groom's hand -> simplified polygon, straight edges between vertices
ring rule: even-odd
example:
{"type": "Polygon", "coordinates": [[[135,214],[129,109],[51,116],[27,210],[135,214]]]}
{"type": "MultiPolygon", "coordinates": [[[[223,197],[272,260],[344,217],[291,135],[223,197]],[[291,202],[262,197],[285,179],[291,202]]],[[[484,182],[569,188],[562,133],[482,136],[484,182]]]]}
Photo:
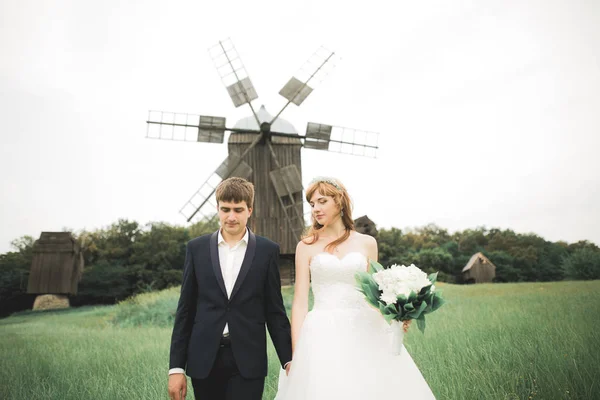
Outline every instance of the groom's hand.
{"type": "Polygon", "coordinates": [[[286,376],[289,375],[290,368],[291,366],[291,362],[289,362],[285,367],[286,372],[286,376]]]}
{"type": "Polygon", "coordinates": [[[177,373],[169,375],[168,390],[169,396],[171,400],[181,400],[185,399],[187,390],[187,380],[185,374],[181,373],[177,373]]]}

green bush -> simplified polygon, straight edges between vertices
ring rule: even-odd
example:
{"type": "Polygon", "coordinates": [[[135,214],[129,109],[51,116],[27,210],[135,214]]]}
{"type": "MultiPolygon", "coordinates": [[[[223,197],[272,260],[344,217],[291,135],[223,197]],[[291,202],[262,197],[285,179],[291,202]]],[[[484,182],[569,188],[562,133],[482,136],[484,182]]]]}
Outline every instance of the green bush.
{"type": "Polygon", "coordinates": [[[600,252],[592,250],[591,248],[582,248],[574,251],[570,256],[563,258],[562,268],[568,278],[578,280],[585,280],[600,279],[600,252]]]}

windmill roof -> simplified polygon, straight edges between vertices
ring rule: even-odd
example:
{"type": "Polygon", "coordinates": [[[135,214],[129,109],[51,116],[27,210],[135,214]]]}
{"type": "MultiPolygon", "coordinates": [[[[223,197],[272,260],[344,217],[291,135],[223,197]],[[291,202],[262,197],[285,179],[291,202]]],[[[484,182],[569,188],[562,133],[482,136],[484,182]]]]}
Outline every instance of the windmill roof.
{"type": "Polygon", "coordinates": [[[491,261],[480,252],[478,252],[471,257],[469,261],[462,270],[462,272],[464,272],[470,269],[475,263],[479,258],[481,258],[486,262],[492,265],[491,261]]]}
{"type": "MultiPolygon", "coordinates": [[[[293,134],[299,134],[291,123],[285,120],[280,117],[278,117],[276,121],[271,125],[271,130],[277,132],[293,134]]],[[[234,126],[235,129],[249,129],[256,130],[260,129],[259,125],[253,115],[240,119],[234,126]]],[[[262,122],[270,122],[274,117],[268,112],[266,110],[263,104],[257,112],[258,119],[262,122]]]]}

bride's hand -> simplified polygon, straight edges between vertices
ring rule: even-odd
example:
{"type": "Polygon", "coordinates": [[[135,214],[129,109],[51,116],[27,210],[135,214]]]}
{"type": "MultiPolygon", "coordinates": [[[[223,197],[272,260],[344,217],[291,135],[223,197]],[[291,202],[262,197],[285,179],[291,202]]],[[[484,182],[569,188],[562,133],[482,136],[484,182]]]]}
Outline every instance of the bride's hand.
{"type": "Polygon", "coordinates": [[[403,321],[403,329],[406,334],[408,330],[410,326],[410,325],[412,322],[412,320],[405,320],[407,321],[403,321]]]}

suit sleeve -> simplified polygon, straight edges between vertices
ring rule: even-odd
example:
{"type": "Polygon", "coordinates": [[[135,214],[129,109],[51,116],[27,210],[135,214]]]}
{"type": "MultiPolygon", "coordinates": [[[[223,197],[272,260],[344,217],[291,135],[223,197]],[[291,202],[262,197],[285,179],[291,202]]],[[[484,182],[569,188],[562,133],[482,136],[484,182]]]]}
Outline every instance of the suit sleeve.
{"type": "Polygon", "coordinates": [[[177,309],[171,341],[170,356],[170,369],[177,368],[185,368],[187,363],[187,351],[192,330],[196,311],[197,291],[198,291],[192,254],[189,242],[186,247],[186,253],[181,291],[177,309]]]}
{"type": "Polygon", "coordinates": [[[270,259],[265,291],[266,295],[266,320],[268,329],[282,367],[292,359],[291,342],[291,333],[290,324],[285,309],[281,292],[281,284],[279,268],[279,246],[277,246],[270,259]]]}

